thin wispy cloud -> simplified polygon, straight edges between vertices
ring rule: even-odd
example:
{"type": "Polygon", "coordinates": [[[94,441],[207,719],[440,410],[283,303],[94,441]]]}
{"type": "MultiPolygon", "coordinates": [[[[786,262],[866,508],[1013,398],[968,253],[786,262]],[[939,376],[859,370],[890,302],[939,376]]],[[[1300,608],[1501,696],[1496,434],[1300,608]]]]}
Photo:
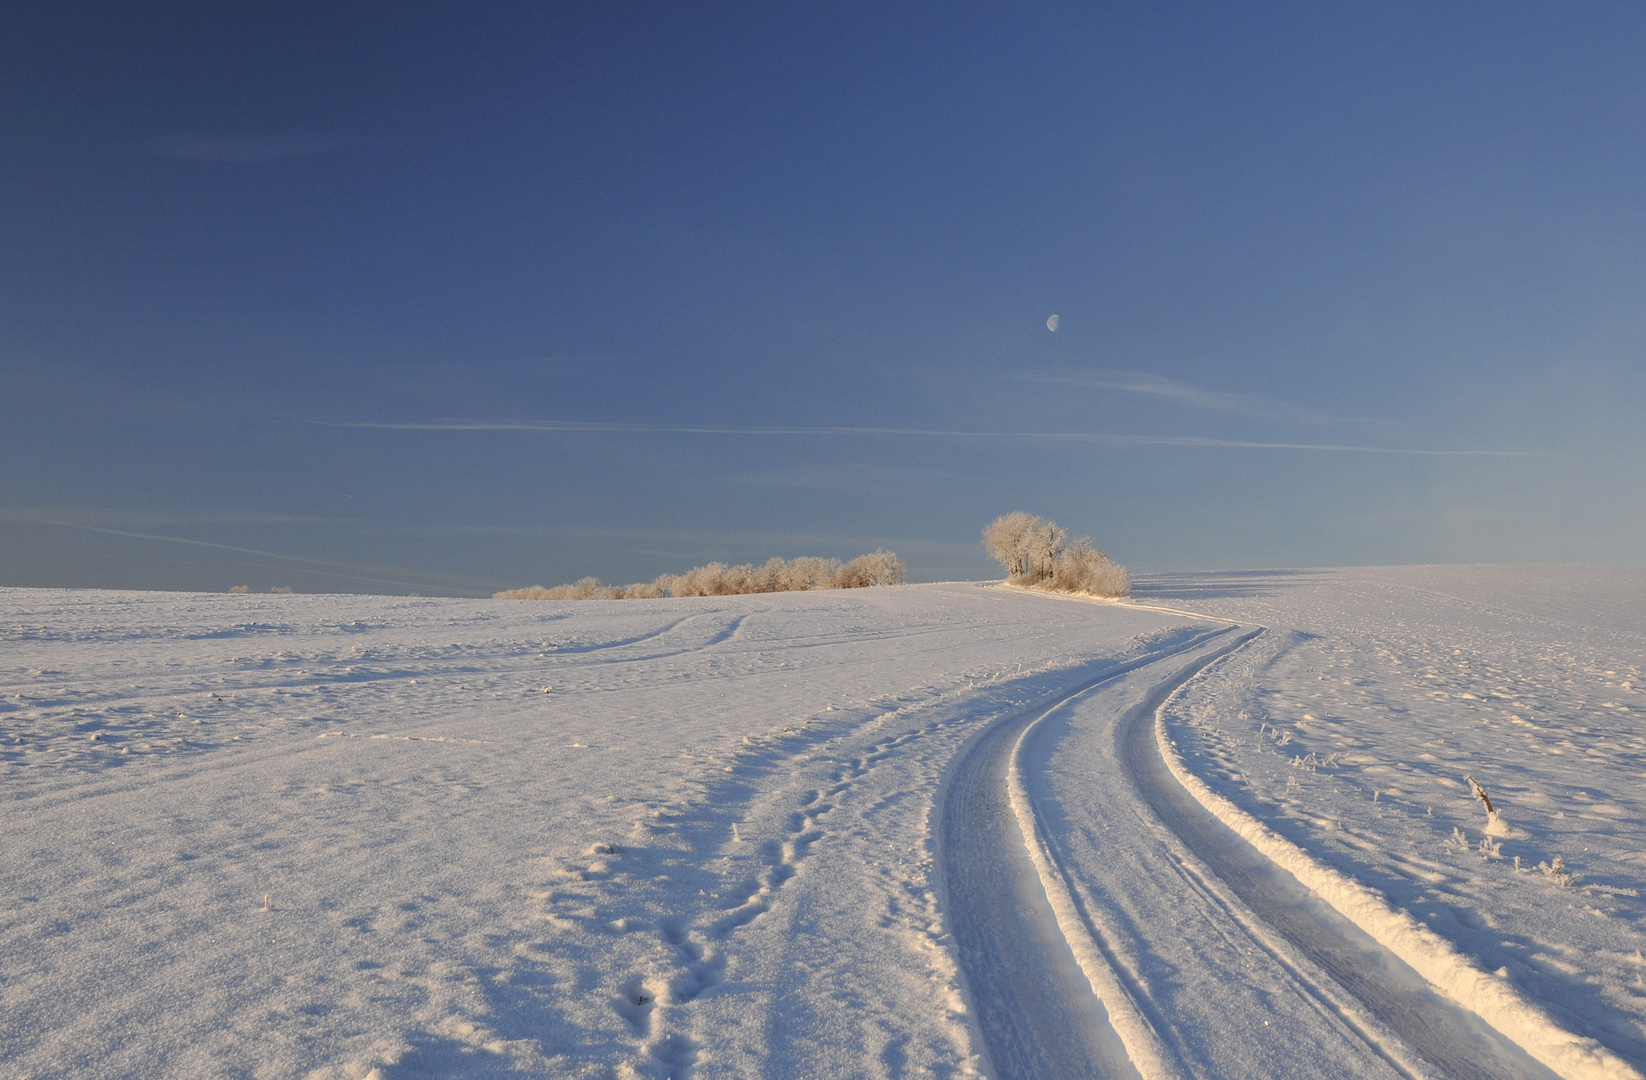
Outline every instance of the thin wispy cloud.
{"type": "Polygon", "coordinates": [[[109,528],[136,528],[210,526],[357,526],[363,523],[360,519],[329,516],[190,510],[97,507],[0,507],[0,522],[68,526],[91,526],[109,528]]]}
{"type": "Polygon", "coordinates": [[[897,490],[915,483],[932,483],[961,479],[955,474],[926,469],[910,469],[863,462],[832,462],[807,464],[730,474],[725,478],[733,482],[766,488],[853,491],[875,490],[880,491],[897,490]]]}
{"type": "Polygon", "coordinates": [[[25,520],[29,524],[57,527],[95,534],[220,551],[264,560],[274,564],[320,576],[358,583],[397,588],[427,588],[492,589],[496,584],[448,574],[431,574],[413,570],[340,560],[298,556],[205,540],[87,524],[70,520],[54,520],[38,515],[29,515],[26,519],[11,515],[4,515],[13,520],[25,520]]]}
{"type": "Polygon", "coordinates": [[[357,145],[361,140],[340,136],[309,133],[289,133],[245,136],[217,137],[178,134],[156,138],[149,143],[149,150],[158,156],[203,162],[254,164],[313,156],[357,145]]]}
{"type": "Polygon", "coordinates": [[[1317,423],[1350,423],[1350,418],[1335,417],[1297,404],[1255,395],[1209,390],[1147,373],[1117,371],[1094,374],[1030,376],[1029,381],[1046,384],[1080,387],[1095,390],[1133,394],[1187,407],[1256,418],[1317,423]]]}
{"type": "Polygon", "coordinates": [[[1304,451],[1430,457],[1482,457],[1521,458],[1550,456],[1542,452],[1495,449],[1440,449],[1389,447],[1333,443],[1243,440],[1196,436],[1160,436],[1089,432],[1036,432],[884,427],[738,427],[643,424],[583,421],[499,421],[454,419],[420,422],[304,421],[317,426],[346,429],[396,431],[661,434],[705,436],[764,437],[906,438],[1083,443],[1099,445],[1304,451]]]}
{"type": "MultiPolygon", "coordinates": [[[[838,543],[856,545],[886,542],[884,536],[803,532],[760,532],[645,526],[607,526],[563,523],[510,524],[463,522],[387,524],[354,517],[243,513],[206,510],[142,510],[112,507],[0,507],[0,523],[59,527],[228,550],[285,561],[313,563],[317,565],[371,569],[414,575],[420,572],[373,564],[309,558],[150,531],[155,528],[202,526],[315,526],[387,534],[443,537],[466,536],[570,537],[593,540],[684,539],[712,546],[744,541],[775,544],[838,543]]],[[[489,583],[480,579],[461,579],[445,575],[439,581],[465,581],[478,587],[489,583]]]]}

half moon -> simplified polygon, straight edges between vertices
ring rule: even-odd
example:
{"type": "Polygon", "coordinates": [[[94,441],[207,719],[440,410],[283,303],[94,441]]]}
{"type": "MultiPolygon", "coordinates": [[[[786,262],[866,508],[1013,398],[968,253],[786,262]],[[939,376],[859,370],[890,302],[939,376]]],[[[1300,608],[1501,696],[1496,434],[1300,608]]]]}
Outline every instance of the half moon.
{"type": "Polygon", "coordinates": [[[1047,319],[1046,323],[1048,330],[1055,333],[1058,329],[1060,324],[1060,315],[1054,314],[1047,319]]]}

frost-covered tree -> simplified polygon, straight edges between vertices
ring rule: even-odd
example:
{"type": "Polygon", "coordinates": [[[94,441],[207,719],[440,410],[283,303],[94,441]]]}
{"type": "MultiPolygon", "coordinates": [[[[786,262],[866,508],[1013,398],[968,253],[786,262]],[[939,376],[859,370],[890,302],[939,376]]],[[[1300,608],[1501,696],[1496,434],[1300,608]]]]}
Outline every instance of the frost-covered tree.
{"type": "Polygon", "coordinates": [[[906,571],[905,563],[894,554],[883,550],[878,550],[873,553],[861,556],[844,565],[835,574],[834,585],[839,588],[856,588],[898,584],[903,581],[906,571]]]}
{"type": "Polygon", "coordinates": [[[1053,522],[1022,511],[1016,511],[998,518],[983,530],[983,541],[989,553],[1006,567],[1009,578],[1020,582],[1042,580],[1053,575],[1067,532],[1053,522]]]}
{"type": "Polygon", "coordinates": [[[1030,538],[1047,524],[1045,520],[1022,511],[1015,511],[996,519],[983,529],[983,542],[990,555],[1005,566],[1009,577],[1018,578],[1027,575],[1031,559],[1030,538]]]}
{"type": "Polygon", "coordinates": [[[1042,521],[1027,537],[1029,571],[1028,575],[1032,581],[1042,581],[1052,577],[1064,550],[1064,541],[1067,535],[1066,530],[1049,521],[1042,521]]]}
{"type": "Polygon", "coordinates": [[[999,517],[983,530],[983,541],[990,555],[1004,564],[1011,583],[1058,591],[1110,597],[1125,595],[1130,590],[1130,577],[1127,571],[1110,560],[1084,536],[1066,545],[1067,531],[1053,522],[1021,511],[999,517]]]}

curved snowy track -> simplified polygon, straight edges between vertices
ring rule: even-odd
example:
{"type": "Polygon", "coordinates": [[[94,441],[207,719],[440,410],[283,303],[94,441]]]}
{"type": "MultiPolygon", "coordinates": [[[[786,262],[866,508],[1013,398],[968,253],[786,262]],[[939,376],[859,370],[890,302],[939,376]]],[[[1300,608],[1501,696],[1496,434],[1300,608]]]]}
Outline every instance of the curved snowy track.
{"type": "Polygon", "coordinates": [[[1168,771],[1155,740],[1154,715],[1172,691],[1249,638],[1222,634],[1095,681],[1046,710],[998,723],[972,745],[951,771],[940,812],[940,851],[950,925],[991,1073],[997,1080],[1085,1076],[1546,1077],[1553,1075],[1474,1016],[1434,993],[1417,975],[1205,811],[1168,771]]]}
{"type": "MultiPolygon", "coordinates": [[[[942,885],[949,923],[988,1061],[996,1079],[1138,1075],[1058,926],[1011,809],[1006,778],[1019,737],[1044,714],[1038,707],[997,723],[970,745],[952,768],[942,798],[939,827],[942,885]]],[[[1053,706],[1053,711],[1128,673],[1203,645],[1215,633],[1197,637],[1182,647],[1103,674],[1053,706]]]]}
{"type": "MultiPolygon", "coordinates": [[[[1320,900],[1287,871],[1281,869],[1202,807],[1171,774],[1161,755],[1154,727],[1155,714],[1172,690],[1219,656],[1212,658],[1181,679],[1158,688],[1145,705],[1125,718],[1118,740],[1122,767],[1139,795],[1179,841],[1265,925],[1334,982],[1377,1022],[1444,1076],[1460,1078],[1550,1077],[1552,1073],[1473,1015],[1430,989],[1421,976],[1320,900]]],[[[1358,1033],[1382,1053],[1392,1048],[1377,1046],[1377,1037],[1363,1027],[1358,1033]]],[[[1299,971],[1299,978],[1310,978],[1313,973],[1299,971]]],[[[1323,993],[1322,1002],[1334,1008],[1323,993]]]]}

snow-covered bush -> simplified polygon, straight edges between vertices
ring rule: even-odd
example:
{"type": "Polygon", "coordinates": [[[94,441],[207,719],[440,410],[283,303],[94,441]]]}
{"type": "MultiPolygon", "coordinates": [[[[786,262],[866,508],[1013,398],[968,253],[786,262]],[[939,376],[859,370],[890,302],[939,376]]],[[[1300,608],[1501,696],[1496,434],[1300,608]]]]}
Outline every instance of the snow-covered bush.
{"type": "Polygon", "coordinates": [[[597,578],[587,577],[574,583],[548,588],[537,586],[499,592],[494,595],[494,599],[571,600],[583,600],[597,598],[597,594],[605,588],[597,578]]]}
{"type": "Polygon", "coordinates": [[[713,562],[704,566],[697,567],[673,578],[670,584],[670,590],[674,596],[706,596],[725,595],[732,591],[727,579],[730,568],[721,562],[713,562]]]}
{"type": "Polygon", "coordinates": [[[664,597],[717,596],[819,589],[868,587],[901,583],[906,572],[905,563],[893,553],[879,550],[843,564],[838,560],[802,556],[789,561],[774,557],[762,565],[746,564],[731,566],[716,561],[678,575],[663,574],[652,582],[608,587],[593,577],[548,589],[538,586],[497,592],[494,599],[582,600],[591,599],[648,599],[664,597]]]}
{"type": "Polygon", "coordinates": [[[806,556],[802,556],[790,561],[787,572],[784,576],[787,590],[798,591],[832,587],[835,576],[842,564],[837,560],[806,556]]]}
{"type": "Polygon", "coordinates": [[[1066,544],[1067,531],[1051,521],[1019,511],[999,517],[983,530],[983,542],[990,555],[1005,565],[1010,583],[1022,586],[1091,596],[1114,597],[1126,595],[1130,591],[1131,581],[1127,569],[1113,562],[1085,536],[1066,544]]]}
{"type": "Polygon", "coordinates": [[[903,561],[894,554],[883,550],[878,550],[873,553],[860,556],[839,569],[834,575],[834,586],[840,588],[851,588],[898,584],[904,579],[906,567],[903,561]]]}
{"type": "Polygon", "coordinates": [[[1130,591],[1131,583],[1129,571],[1113,562],[1102,552],[1094,547],[1088,537],[1079,537],[1055,558],[1052,576],[1041,584],[1042,587],[1065,592],[1112,597],[1125,595],[1130,591]]]}

